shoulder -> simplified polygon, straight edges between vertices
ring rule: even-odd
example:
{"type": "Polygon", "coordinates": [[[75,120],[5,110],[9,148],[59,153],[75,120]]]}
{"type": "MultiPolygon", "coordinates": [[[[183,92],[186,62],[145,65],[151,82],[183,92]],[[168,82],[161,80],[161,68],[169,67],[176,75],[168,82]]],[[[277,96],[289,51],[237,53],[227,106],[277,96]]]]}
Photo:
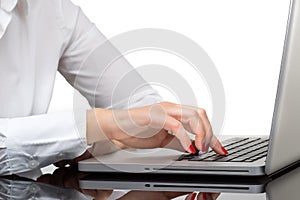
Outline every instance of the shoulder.
{"type": "Polygon", "coordinates": [[[78,19],[82,14],[82,12],[79,6],[75,5],[71,0],[27,0],[28,2],[29,12],[30,12],[35,16],[39,18],[39,21],[42,21],[48,23],[55,23],[55,26],[61,31],[63,39],[64,38],[69,38],[73,31],[77,25],[78,21],[78,19]]]}
{"type": "Polygon", "coordinates": [[[55,17],[69,18],[73,18],[80,12],[80,8],[74,4],[73,4],[71,0],[24,0],[22,1],[27,1],[28,7],[30,12],[42,14],[40,15],[59,15],[55,17]]]}

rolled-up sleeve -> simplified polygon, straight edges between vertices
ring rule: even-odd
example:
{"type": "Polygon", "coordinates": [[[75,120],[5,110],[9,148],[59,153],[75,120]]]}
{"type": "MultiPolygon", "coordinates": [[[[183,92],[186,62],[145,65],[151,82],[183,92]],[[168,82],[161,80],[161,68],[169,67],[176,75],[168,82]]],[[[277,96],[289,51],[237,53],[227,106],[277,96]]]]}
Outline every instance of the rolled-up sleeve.
{"type": "Polygon", "coordinates": [[[48,165],[64,159],[72,159],[82,154],[88,148],[86,144],[86,139],[80,135],[72,112],[60,112],[58,113],[54,113],[21,118],[5,119],[0,119],[0,138],[1,142],[0,153],[0,175],[18,174],[30,171],[44,167],[48,165]]]}

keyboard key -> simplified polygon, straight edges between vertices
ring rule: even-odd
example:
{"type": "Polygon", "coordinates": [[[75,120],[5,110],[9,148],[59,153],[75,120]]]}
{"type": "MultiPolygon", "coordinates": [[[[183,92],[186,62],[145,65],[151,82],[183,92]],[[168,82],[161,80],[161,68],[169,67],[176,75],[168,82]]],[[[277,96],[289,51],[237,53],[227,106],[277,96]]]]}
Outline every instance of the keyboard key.
{"type": "Polygon", "coordinates": [[[203,159],[203,161],[215,161],[219,159],[226,157],[224,156],[219,155],[216,155],[203,159]]]}
{"type": "Polygon", "coordinates": [[[234,162],[238,162],[247,160],[251,160],[252,158],[260,156],[261,157],[266,151],[267,153],[267,147],[263,147],[265,148],[258,149],[245,154],[241,156],[236,157],[229,161],[234,162]],[[244,159],[241,159],[242,158],[244,159]]]}
{"type": "Polygon", "coordinates": [[[232,146],[229,147],[231,148],[227,148],[227,150],[230,154],[230,151],[234,151],[234,153],[236,149],[239,148],[239,147],[244,149],[245,148],[251,146],[255,144],[254,142],[258,142],[257,141],[261,139],[259,138],[251,138],[253,139],[246,140],[240,143],[238,143],[232,146]]]}
{"type": "Polygon", "coordinates": [[[231,139],[227,139],[229,140],[222,141],[222,145],[225,147],[227,147],[240,142],[250,139],[248,138],[233,138],[231,139]]]}
{"type": "MultiPolygon", "coordinates": [[[[250,139],[248,138],[230,138],[232,139],[228,139],[221,142],[224,147],[227,148],[230,146],[234,145],[241,142],[250,139]]],[[[215,152],[212,150],[210,150],[209,153],[211,152],[215,152]]]]}
{"type": "Polygon", "coordinates": [[[256,157],[249,158],[244,161],[246,162],[253,162],[262,158],[266,157],[267,156],[267,152],[264,152],[263,154],[255,156],[256,157]]]}
{"type": "Polygon", "coordinates": [[[208,154],[204,154],[197,156],[192,157],[194,158],[188,159],[191,161],[200,161],[209,157],[213,156],[215,154],[210,154],[206,153],[208,154]]]}
{"type": "Polygon", "coordinates": [[[261,148],[263,146],[268,145],[263,142],[260,142],[256,141],[256,143],[253,142],[246,144],[243,146],[238,147],[234,149],[228,150],[229,154],[232,155],[230,154],[235,154],[242,151],[246,151],[245,150],[249,152],[255,149],[261,148]]]}
{"type": "Polygon", "coordinates": [[[241,156],[240,157],[232,158],[234,159],[228,161],[232,162],[242,162],[250,157],[246,156],[241,156]]]}
{"type": "Polygon", "coordinates": [[[215,161],[218,162],[227,162],[235,157],[233,156],[227,155],[229,156],[224,156],[224,157],[217,160],[215,161]]]}
{"type": "Polygon", "coordinates": [[[180,156],[177,160],[178,161],[187,160],[192,158],[196,155],[190,154],[184,154],[180,156]]]}
{"type": "Polygon", "coordinates": [[[227,149],[229,153],[229,155],[225,156],[219,155],[217,154],[213,151],[212,150],[207,153],[197,154],[199,155],[189,154],[185,154],[181,156],[178,160],[179,161],[184,160],[193,161],[222,162],[252,162],[266,156],[266,155],[268,148],[268,143],[269,139],[267,138],[231,138],[233,139],[226,140],[222,142],[223,144],[227,149]]]}
{"type": "Polygon", "coordinates": [[[258,143],[251,143],[251,145],[244,145],[247,147],[237,147],[239,148],[235,151],[237,152],[232,153],[225,157],[215,156],[211,156],[213,157],[203,159],[203,161],[209,161],[228,162],[242,162],[245,160],[250,159],[255,156],[261,156],[262,153],[267,152],[268,145],[264,142],[262,141],[258,141],[258,143]]]}

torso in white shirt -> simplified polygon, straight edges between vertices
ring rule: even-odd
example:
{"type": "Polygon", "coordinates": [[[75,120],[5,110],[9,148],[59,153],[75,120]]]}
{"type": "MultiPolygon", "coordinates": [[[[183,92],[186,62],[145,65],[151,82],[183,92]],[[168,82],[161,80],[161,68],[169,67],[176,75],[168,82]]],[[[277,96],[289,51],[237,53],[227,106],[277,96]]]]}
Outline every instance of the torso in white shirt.
{"type": "Polygon", "coordinates": [[[28,12],[21,7],[17,6],[13,12],[13,17],[2,39],[0,39],[0,67],[1,71],[0,76],[0,104],[2,105],[0,111],[0,118],[27,116],[35,114],[41,114],[46,112],[51,99],[52,91],[58,66],[59,60],[64,50],[68,37],[68,30],[64,30],[63,16],[60,16],[58,4],[58,0],[28,0],[28,12]]]}

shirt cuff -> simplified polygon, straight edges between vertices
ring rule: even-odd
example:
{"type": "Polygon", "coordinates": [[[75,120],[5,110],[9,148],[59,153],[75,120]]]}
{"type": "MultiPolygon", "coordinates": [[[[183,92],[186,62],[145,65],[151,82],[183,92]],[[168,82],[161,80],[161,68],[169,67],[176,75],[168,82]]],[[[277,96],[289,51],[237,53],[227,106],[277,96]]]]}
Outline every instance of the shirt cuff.
{"type": "Polygon", "coordinates": [[[54,113],[43,115],[34,116],[22,118],[16,118],[8,120],[7,131],[3,134],[5,137],[5,149],[1,149],[0,154],[1,161],[0,164],[0,175],[17,174],[22,173],[38,169],[54,163],[61,160],[70,159],[77,157],[86,151],[88,147],[86,143],[85,134],[80,133],[80,124],[75,123],[73,112],[65,112],[61,113],[54,113]]]}

